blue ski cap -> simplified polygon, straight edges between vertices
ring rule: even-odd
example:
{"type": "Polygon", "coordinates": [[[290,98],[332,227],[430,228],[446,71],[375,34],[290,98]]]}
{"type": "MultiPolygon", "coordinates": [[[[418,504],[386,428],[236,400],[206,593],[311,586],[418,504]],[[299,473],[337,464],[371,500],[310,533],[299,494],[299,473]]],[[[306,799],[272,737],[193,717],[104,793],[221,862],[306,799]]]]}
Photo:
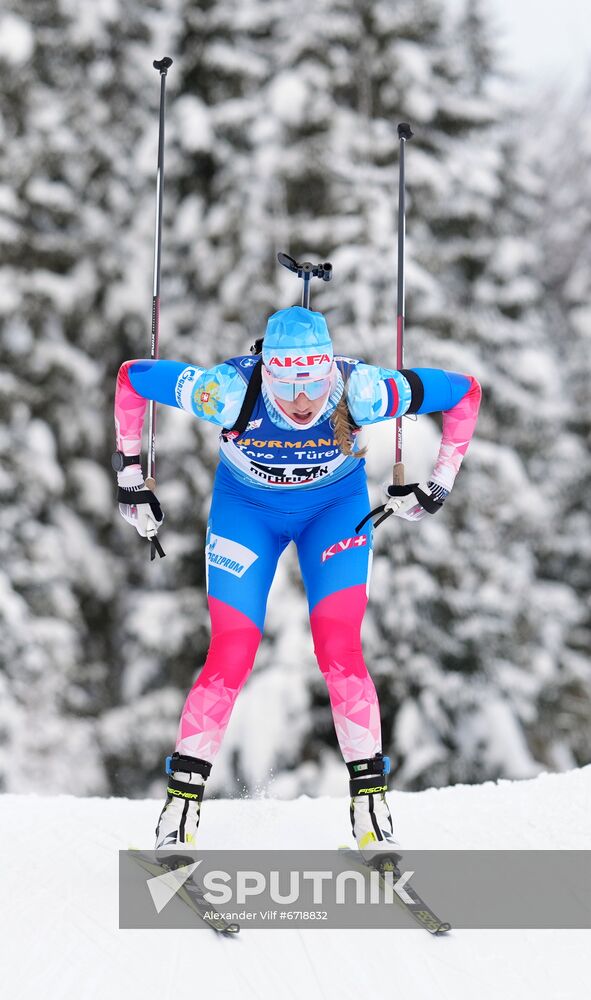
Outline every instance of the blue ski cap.
{"type": "Polygon", "coordinates": [[[333,347],[325,319],[322,314],[299,306],[293,306],[274,313],[268,320],[262,351],[263,363],[270,376],[275,379],[301,381],[324,378],[330,375],[333,365],[333,347]]]}

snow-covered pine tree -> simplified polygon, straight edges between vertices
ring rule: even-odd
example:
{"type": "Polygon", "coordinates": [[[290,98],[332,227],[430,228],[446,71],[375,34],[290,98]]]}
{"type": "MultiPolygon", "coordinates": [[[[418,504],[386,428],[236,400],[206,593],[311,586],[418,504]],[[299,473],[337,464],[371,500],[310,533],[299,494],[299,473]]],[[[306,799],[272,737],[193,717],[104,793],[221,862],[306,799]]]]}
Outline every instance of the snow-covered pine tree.
{"type": "MultiPolygon", "coordinates": [[[[0,62],[5,150],[2,167],[4,283],[6,290],[0,335],[4,384],[3,489],[7,495],[2,514],[6,634],[2,652],[3,714],[7,751],[1,776],[6,788],[99,792],[131,790],[119,766],[122,734],[97,721],[137,689],[137,676],[160,662],[164,628],[156,641],[142,628],[134,632],[132,583],[145,571],[147,555],[114,520],[114,483],[108,460],[113,440],[112,405],[115,372],[122,359],[140,353],[137,342],[149,343],[152,195],[146,219],[143,193],[154,190],[155,150],[153,110],[137,98],[159,83],[151,64],[151,37],[141,4],[95,8],[33,0],[24,14],[19,4],[10,4],[9,27],[17,44],[3,46],[0,62]],[[148,172],[142,157],[148,131],[153,151],[148,172]],[[114,555],[123,543],[126,559],[114,555]],[[15,769],[14,758],[27,765],[15,769]]],[[[151,751],[143,758],[147,730],[160,728],[167,704],[165,691],[158,697],[158,710],[134,728],[139,747],[132,771],[135,779],[138,760],[159,771],[151,751]]],[[[172,660],[179,633],[167,616],[168,655],[172,660]]],[[[172,689],[171,727],[181,704],[181,695],[172,689]]]]}
{"type": "Polygon", "coordinates": [[[92,262],[108,226],[91,193],[101,182],[100,160],[86,156],[92,124],[90,107],[81,114],[89,58],[83,33],[66,11],[39,0],[28,5],[26,19],[19,4],[9,4],[2,37],[17,43],[3,46],[0,63],[4,154],[2,162],[4,287],[1,338],[3,381],[3,599],[3,730],[7,749],[1,779],[9,790],[74,788],[81,792],[108,789],[94,724],[109,685],[107,664],[113,653],[108,620],[115,594],[116,576],[109,552],[102,546],[109,533],[110,483],[97,461],[104,445],[100,369],[92,358],[87,335],[102,283],[92,262]]]}
{"type": "MultiPolygon", "coordinates": [[[[537,172],[542,189],[535,238],[541,254],[541,272],[545,286],[544,315],[549,341],[553,350],[555,391],[564,402],[559,420],[551,430],[551,436],[558,439],[550,460],[553,473],[548,489],[554,504],[554,521],[544,540],[539,559],[545,576],[562,583],[576,603],[563,618],[565,631],[557,659],[559,670],[548,676],[540,696],[540,720],[532,734],[542,759],[553,767],[563,768],[586,764],[591,756],[590,732],[591,710],[591,628],[590,605],[591,521],[589,498],[591,487],[591,363],[591,329],[589,256],[591,252],[590,172],[591,164],[591,117],[589,113],[590,83],[567,101],[558,93],[538,106],[536,120],[544,127],[529,129],[527,158],[537,172]],[[550,120],[556,127],[545,127],[550,120]]],[[[556,629],[548,636],[549,644],[556,648],[556,629]]]]}
{"type": "Polygon", "coordinates": [[[576,618],[576,600],[559,578],[547,579],[541,556],[556,514],[548,484],[553,459],[560,451],[564,405],[555,390],[553,352],[545,325],[540,246],[535,237],[541,184],[515,152],[519,136],[500,127],[506,110],[491,99],[483,78],[477,91],[456,75],[462,64],[450,47],[440,65],[449,85],[437,88],[438,107],[429,130],[433,164],[439,162],[438,183],[420,194],[420,216],[409,222],[410,240],[422,270],[436,280],[437,295],[419,294],[409,286],[408,362],[473,372],[483,384],[484,398],[478,433],[444,515],[419,527],[418,532],[390,528],[404,538],[398,559],[378,557],[374,578],[374,610],[398,666],[383,695],[387,725],[392,708],[392,746],[401,766],[396,780],[411,787],[496,776],[524,777],[552,759],[540,752],[539,721],[544,689],[558,677],[570,625],[576,618]],[[394,602],[400,608],[399,621],[382,596],[387,562],[393,575],[394,602]]]}

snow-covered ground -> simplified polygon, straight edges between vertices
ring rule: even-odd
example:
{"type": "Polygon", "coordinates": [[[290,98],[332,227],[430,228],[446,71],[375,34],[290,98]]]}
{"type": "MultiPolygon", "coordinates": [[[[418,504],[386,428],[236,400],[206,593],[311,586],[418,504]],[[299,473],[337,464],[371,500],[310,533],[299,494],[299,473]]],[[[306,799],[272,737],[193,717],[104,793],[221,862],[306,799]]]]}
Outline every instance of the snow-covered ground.
{"type": "MultiPolygon", "coordinates": [[[[152,833],[160,802],[4,795],[0,799],[0,824],[4,859],[0,880],[0,970],[3,995],[11,1000],[89,1000],[174,1000],[186,997],[280,1000],[382,1000],[577,1000],[591,993],[588,954],[591,936],[588,931],[457,931],[436,940],[422,931],[251,930],[245,927],[237,938],[227,940],[207,931],[119,931],[118,926],[118,850],[129,846],[152,847],[152,833]]],[[[390,793],[399,841],[411,848],[588,849],[591,831],[591,766],[563,774],[541,776],[529,781],[465,786],[415,793],[390,793]]],[[[347,799],[303,798],[296,800],[214,800],[203,805],[201,848],[333,848],[349,839],[347,799]]]]}

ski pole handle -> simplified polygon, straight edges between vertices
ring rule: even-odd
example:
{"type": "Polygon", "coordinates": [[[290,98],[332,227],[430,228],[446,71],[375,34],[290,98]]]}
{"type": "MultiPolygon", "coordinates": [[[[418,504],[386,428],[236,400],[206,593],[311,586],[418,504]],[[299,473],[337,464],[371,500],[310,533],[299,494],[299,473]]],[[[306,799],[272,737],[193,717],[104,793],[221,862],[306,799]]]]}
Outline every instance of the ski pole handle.
{"type": "Polygon", "coordinates": [[[399,486],[404,485],[405,481],[404,462],[398,462],[393,466],[392,481],[393,485],[399,486]]]}

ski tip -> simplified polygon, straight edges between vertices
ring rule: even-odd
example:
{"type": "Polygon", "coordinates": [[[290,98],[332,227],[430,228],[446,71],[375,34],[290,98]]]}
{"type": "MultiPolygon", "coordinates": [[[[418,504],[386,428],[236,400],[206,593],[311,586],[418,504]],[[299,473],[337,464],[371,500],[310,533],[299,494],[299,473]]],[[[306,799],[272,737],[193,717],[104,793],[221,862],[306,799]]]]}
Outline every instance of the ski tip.
{"type": "Polygon", "coordinates": [[[442,922],[434,931],[434,936],[441,936],[445,934],[452,929],[450,922],[442,922]]]}

